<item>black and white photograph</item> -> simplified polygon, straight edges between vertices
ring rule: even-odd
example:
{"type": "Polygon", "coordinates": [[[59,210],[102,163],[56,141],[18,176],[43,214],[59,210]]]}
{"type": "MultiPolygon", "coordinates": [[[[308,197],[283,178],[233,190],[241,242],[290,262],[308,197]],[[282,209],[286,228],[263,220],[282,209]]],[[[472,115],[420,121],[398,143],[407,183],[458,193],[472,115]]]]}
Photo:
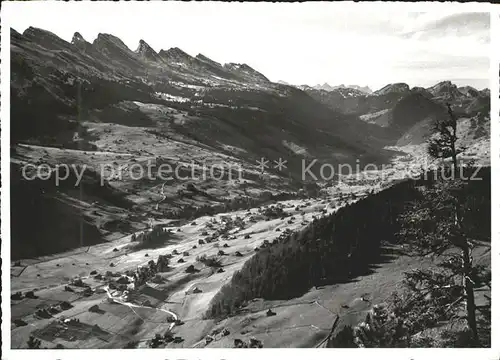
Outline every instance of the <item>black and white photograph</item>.
{"type": "MultiPolygon", "coordinates": [[[[493,59],[494,35],[492,22],[500,22],[489,4],[433,3],[363,3],[321,2],[288,3],[188,2],[90,2],[28,1],[5,3],[2,10],[2,118],[2,350],[7,358],[42,358],[48,350],[53,359],[77,358],[68,349],[154,349],[141,356],[166,356],[182,349],[196,349],[273,348],[342,348],[360,356],[368,348],[397,348],[410,350],[399,358],[410,358],[416,348],[476,348],[487,359],[499,359],[492,321],[492,263],[500,260],[491,236],[495,231],[492,189],[500,144],[490,125],[498,129],[499,59],[493,59]]],[[[241,358],[244,351],[218,359],[241,358]]]]}

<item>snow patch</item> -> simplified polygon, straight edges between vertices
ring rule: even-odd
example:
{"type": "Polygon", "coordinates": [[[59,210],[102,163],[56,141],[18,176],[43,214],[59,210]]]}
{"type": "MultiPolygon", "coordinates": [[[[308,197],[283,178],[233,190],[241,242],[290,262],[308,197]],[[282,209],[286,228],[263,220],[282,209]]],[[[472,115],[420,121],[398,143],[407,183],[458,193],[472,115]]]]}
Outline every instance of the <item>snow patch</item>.
{"type": "Polygon", "coordinates": [[[308,155],[306,148],[300,146],[292,142],[289,142],[285,140],[283,140],[282,143],[283,145],[296,154],[299,155],[305,156],[308,155]]]}
{"type": "Polygon", "coordinates": [[[179,96],[176,96],[165,93],[157,92],[156,91],[155,95],[165,100],[183,103],[183,102],[187,102],[191,100],[191,99],[179,96]]]}

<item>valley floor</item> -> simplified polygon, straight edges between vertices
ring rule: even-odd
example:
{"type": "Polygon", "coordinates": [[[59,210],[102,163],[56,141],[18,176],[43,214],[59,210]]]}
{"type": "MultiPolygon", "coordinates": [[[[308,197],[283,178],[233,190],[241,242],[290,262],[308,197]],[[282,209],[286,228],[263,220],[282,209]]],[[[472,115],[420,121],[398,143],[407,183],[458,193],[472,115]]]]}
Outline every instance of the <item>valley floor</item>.
{"type": "MultiPolygon", "coordinates": [[[[422,147],[412,148],[408,146],[396,149],[407,154],[395,159],[394,166],[385,172],[379,172],[375,178],[363,179],[368,173],[345,178],[330,189],[330,195],[319,199],[305,199],[273,202],[287,213],[286,217],[271,219],[258,218],[261,207],[200,217],[183,225],[157,217],[154,223],[161,225],[173,235],[162,245],[152,248],[137,249],[132,246],[132,234],[124,235],[113,231],[105,243],[83,247],[64,253],[33,259],[25,259],[11,266],[11,293],[33,291],[35,296],[12,301],[12,348],[24,348],[31,333],[42,340],[42,346],[53,347],[58,344],[68,348],[123,348],[131,344],[137,347],[146,347],[155,334],[163,334],[170,329],[180,339],[167,345],[171,347],[232,347],[235,339],[247,340],[251,337],[257,338],[267,347],[309,347],[322,346],[337,316],[341,318],[338,326],[358,324],[373,305],[384,302],[393,292],[400,289],[404,271],[433,265],[433,259],[407,256],[399,247],[386,245],[374,256],[372,263],[346,282],[312,289],[299,298],[283,301],[266,301],[256,298],[241,313],[221,321],[207,320],[203,316],[211,300],[266,240],[271,242],[285,231],[293,231],[303,228],[316,217],[332,213],[340,207],[369,195],[370,190],[378,191],[395,180],[404,178],[409,166],[416,167],[422,162],[422,147]],[[149,281],[127,298],[122,292],[108,291],[106,279],[116,279],[127,271],[133,271],[162,255],[173,254],[168,272],[158,274],[164,279],[160,283],[149,281]],[[246,225],[231,229],[226,238],[203,244],[198,242],[223,226],[225,219],[240,220],[246,225]],[[219,255],[224,271],[219,273],[197,260],[201,255],[216,256],[221,249],[225,255],[219,255]],[[80,278],[93,290],[86,295],[81,287],[70,285],[71,292],[64,289],[75,278],[80,278]],[[192,265],[198,270],[194,273],[187,273],[186,269],[192,265]],[[96,279],[90,272],[104,275],[104,279],[96,279]],[[272,309],[277,315],[266,316],[267,309],[272,309]],[[51,309],[50,316],[38,310],[51,309]],[[62,308],[62,302],[70,303],[69,307],[62,308]],[[88,311],[97,304],[98,311],[88,311]]],[[[489,262],[489,247],[478,248],[478,256],[489,262]]],[[[486,142],[477,142],[474,157],[486,150],[486,142]]]]}

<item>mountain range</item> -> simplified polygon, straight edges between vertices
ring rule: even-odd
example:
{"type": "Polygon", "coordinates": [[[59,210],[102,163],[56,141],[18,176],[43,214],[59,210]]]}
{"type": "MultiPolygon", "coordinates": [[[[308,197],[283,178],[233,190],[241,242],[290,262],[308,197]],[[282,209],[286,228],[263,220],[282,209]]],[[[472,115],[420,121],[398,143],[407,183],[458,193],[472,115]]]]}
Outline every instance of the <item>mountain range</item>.
{"type": "MultiPolygon", "coordinates": [[[[449,82],[443,82],[429,88],[411,88],[405,83],[390,84],[374,92],[367,88],[352,86],[293,86],[271,82],[265,75],[245,64],[230,63],[221,64],[202,54],[193,57],[177,47],[157,52],[142,39],[134,51],[112,34],[99,34],[93,42],[86,41],[78,31],[70,43],[45,30],[31,27],[21,33],[11,29],[11,136],[14,155],[12,159],[13,175],[30,158],[38,162],[51,162],[54,166],[61,157],[96,167],[107,156],[120,156],[128,161],[112,159],[113,163],[156,160],[187,163],[195,159],[217,163],[228,159],[241,165],[252,180],[223,190],[220,196],[208,196],[202,200],[177,195],[184,185],[179,181],[170,183],[168,200],[158,204],[156,198],[165,196],[148,190],[159,183],[109,180],[109,186],[95,193],[96,173],[91,173],[90,185],[85,188],[90,198],[104,196],[109,206],[119,204],[125,215],[134,207],[152,216],[163,209],[178,211],[187,206],[218,205],[244,193],[287,190],[294,191],[304,186],[302,159],[316,159],[318,168],[323,164],[382,164],[390,162],[396,152],[387,148],[399,144],[421,144],[430,135],[426,131],[431,121],[447,116],[445,104],[449,101],[462,117],[485,117],[489,109],[489,91],[465,87],[459,88],[449,82]],[[287,158],[287,170],[283,174],[270,166],[267,170],[271,177],[265,182],[258,179],[257,161],[262,158],[271,159],[287,158]]],[[[106,233],[123,219],[119,216],[109,214],[103,217],[87,213],[88,223],[106,233]]],[[[22,194],[31,193],[27,189],[36,185],[14,178],[15,188],[20,193],[19,212],[38,209],[24,203],[22,194]]],[[[82,209],[75,210],[75,206],[51,201],[49,206],[68,207],[73,211],[56,211],[70,218],[68,222],[79,221],[82,209]]],[[[72,189],[47,188],[45,196],[39,200],[45,202],[49,195],[75,197],[72,189]]],[[[38,229],[47,229],[47,236],[52,236],[51,223],[59,219],[43,219],[38,229]]],[[[30,229],[13,223],[14,235],[17,228],[30,242],[30,229]]],[[[214,183],[200,181],[197,185],[201,191],[210,192],[214,183]]],[[[15,242],[23,249],[23,242],[15,242]]]]}

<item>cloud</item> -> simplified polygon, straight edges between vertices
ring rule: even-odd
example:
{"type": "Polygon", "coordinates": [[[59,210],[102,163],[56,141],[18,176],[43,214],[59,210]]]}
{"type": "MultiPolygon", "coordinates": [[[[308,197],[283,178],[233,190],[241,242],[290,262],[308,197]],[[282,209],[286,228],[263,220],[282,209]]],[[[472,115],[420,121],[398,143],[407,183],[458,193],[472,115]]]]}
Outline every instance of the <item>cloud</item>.
{"type": "Polygon", "coordinates": [[[413,23],[408,26],[400,36],[407,38],[416,38],[422,40],[427,40],[433,38],[438,38],[448,36],[460,37],[469,36],[476,36],[488,39],[489,43],[490,16],[489,13],[457,13],[441,17],[437,17],[433,14],[428,14],[424,13],[416,17],[413,23]]]}

